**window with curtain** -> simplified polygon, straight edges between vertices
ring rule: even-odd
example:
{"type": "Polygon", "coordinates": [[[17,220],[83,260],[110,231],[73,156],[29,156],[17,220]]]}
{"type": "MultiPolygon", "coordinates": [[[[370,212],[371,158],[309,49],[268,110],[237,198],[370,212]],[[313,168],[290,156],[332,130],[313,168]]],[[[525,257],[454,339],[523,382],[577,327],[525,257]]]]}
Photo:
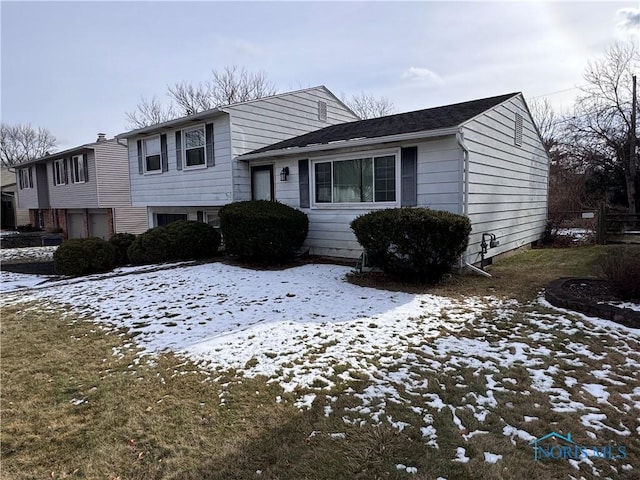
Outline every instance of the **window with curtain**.
{"type": "Polygon", "coordinates": [[[359,203],[396,202],[396,155],[386,155],[382,156],[322,162],[315,163],[314,169],[315,179],[315,197],[316,203],[359,203]]]}

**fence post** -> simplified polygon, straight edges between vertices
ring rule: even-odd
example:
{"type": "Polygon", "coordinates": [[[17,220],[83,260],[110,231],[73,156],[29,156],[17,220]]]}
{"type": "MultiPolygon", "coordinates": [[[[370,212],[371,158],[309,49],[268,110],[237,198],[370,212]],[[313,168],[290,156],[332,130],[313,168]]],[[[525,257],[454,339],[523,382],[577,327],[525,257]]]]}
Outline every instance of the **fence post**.
{"type": "Polygon", "coordinates": [[[597,215],[596,230],[596,243],[602,245],[606,244],[606,210],[604,202],[599,204],[597,215]]]}

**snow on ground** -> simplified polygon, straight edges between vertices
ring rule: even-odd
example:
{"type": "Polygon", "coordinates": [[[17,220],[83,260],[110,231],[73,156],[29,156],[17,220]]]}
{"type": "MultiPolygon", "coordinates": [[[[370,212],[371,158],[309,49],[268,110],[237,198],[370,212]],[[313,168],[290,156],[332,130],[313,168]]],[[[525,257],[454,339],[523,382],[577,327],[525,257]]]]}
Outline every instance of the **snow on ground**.
{"type": "Polygon", "coordinates": [[[4,292],[33,287],[45,281],[50,277],[17,273],[0,270],[0,292],[4,292]]]}
{"type": "Polygon", "coordinates": [[[10,262],[13,263],[18,263],[23,261],[34,262],[44,262],[53,261],[53,254],[57,248],[57,246],[46,246],[44,247],[28,247],[22,248],[0,249],[0,263],[10,262]]]}
{"type": "MultiPolygon", "coordinates": [[[[433,415],[445,409],[460,433],[460,445],[466,445],[474,435],[488,433],[482,426],[498,420],[512,445],[527,445],[535,436],[496,417],[498,410],[513,408],[513,403],[500,404],[502,395],[514,394],[531,408],[522,425],[537,425],[537,405],[526,400],[534,391],[548,394],[550,408],[557,412],[576,412],[587,435],[593,438],[601,430],[624,438],[636,431],[640,405],[640,370],[640,332],[606,321],[541,308],[539,303],[523,306],[512,300],[470,297],[458,300],[434,295],[383,291],[351,285],[343,279],[349,268],[330,265],[308,265],[280,271],[259,271],[216,263],[152,271],[139,270],[75,280],[2,295],[3,304],[17,304],[31,300],[56,301],[68,304],[76,313],[92,315],[98,322],[115,327],[127,326],[140,346],[150,353],[168,350],[187,355],[211,371],[235,368],[246,376],[263,375],[295,395],[298,408],[306,409],[318,401],[327,415],[338,415],[348,425],[387,423],[399,430],[416,428],[430,447],[440,448],[433,415]],[[404,418],[391,417],[386,408],[391,405],[406,406],[411,413],[404,418]],[[629,412],[622,422],[606,421],[605,409],[629,412]],[[356,401],[354,406],[337,408],[337,394],[350,394],[356,401]],[[616,387],[615,408],[609,389],[616,387]],[[469,426],[469,411],[475,425],[469,426]]],[[[454,462],[467,462],[466,449],[460,446],[454,462]]],[[[486,452],[484,461],[496,462],[501,455],[486,452]]],[[[224,390],[219,401],[226,402],[224,390]]]]}

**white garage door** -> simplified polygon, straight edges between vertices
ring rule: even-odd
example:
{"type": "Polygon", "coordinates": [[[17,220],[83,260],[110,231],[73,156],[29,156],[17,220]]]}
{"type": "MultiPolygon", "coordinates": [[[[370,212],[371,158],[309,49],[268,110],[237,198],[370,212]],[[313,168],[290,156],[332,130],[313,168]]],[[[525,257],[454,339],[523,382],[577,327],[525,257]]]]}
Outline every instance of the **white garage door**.
{"type": "Polygon", "coordinates": [[[82,213],[67,212],[67,234],[68,238],[80,238],[84,237],[84,214],[82,213]]]}
{"type": "Polygon", "coordinates": [[[107,240],[109,239],[108,214],[103,212],[97,213],[98,212],[93,213],[89,212],[89,237],[98,237],[107,240]]]}

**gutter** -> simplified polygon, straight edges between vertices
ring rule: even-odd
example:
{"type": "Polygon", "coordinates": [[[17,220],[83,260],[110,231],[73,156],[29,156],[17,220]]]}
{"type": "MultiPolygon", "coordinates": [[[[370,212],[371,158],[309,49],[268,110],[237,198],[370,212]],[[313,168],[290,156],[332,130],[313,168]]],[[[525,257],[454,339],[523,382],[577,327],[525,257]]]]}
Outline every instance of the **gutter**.
{"type": "Polygon", "coordinates": [[[249,153],[239,156],[238,160],[246,161],[296,155],[300,155],[313,152],[318,152],[343,148],[361,147],[383,143],[399,142],[403,141],[444,136],[453,135],[459,132],[458,127],[431,130],[369,138],[347,139],[325,144],[316,144],[299,147],[293,147],[267,151],[258,153],[249,153]]]}

